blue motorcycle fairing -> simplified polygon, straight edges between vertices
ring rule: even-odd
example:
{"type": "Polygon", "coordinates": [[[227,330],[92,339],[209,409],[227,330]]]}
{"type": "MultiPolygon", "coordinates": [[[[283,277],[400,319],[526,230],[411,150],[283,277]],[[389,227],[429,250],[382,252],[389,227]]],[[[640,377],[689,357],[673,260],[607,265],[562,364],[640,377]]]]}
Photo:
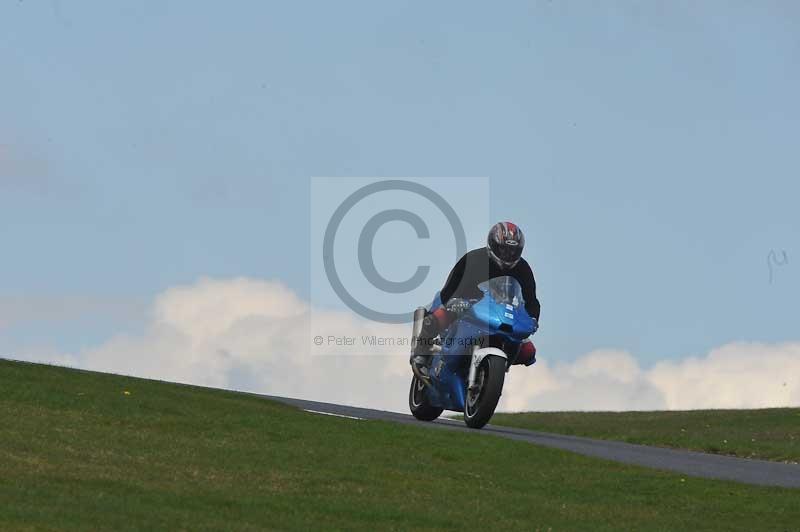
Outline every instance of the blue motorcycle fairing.
{"type": "MultiPolygon", "coordinates": [[[[468,367],[474,347],[489,347],[481,344],[490,336],[499,336],[509,348],[516,349],[521,342],[537,330],[536,320],[528,315],[521,297],[521,289],[516,280],[510,277],[494,278],[481,285],[489,285],[506,283],[508,290],[493,292],[483,286],[484,297],[476,302],[472,306],[462,317],[440,333],[443,349],[434,355],[430,368],[431,385],[428,389],[428,398],[431,404],[445,409],[463,412],[465,407],[468,367]]],[[[431,305],[428,310],[432,311],[441,306],[440,293],[437,292],[431,305]]]]}
{"type": "Polygon", "coordinates": [[[465,319],[473,321],[478,325],[493,331],[500,331],[505,333],[512,339],[522,341],[536,330],[535,320],[529,316],[523,305],[516,308],[510,304],[498,304],[489,298],[485,297],[472,306],[471,313],[466,315],[465,319]]]}

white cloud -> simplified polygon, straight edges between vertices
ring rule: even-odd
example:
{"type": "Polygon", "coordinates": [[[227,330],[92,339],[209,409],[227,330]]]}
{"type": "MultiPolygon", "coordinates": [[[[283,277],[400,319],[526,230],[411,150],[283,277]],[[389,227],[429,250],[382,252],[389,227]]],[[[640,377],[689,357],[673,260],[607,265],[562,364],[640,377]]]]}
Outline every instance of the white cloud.
{"type": "MultiPolygon", "coordinates": [[[[193,285],[168,289],[155,300],[147,333],[140,336],[118,336],[95,348],[76,353],[27,352],[21,355],[28,360],[50,361],[89,369],[181,382],[401,411],[405,411],[410,374],[406,347],[379,346],[372,348],[327,345],[312,351],[313,325],[324,323],[326,330],[360,339],[363,334],[395,339],[409,335],[408,327],[367,322],[348,313],[314,310],[282,283],[241,278],[228,280],[203,279],[193,285]]],[[[508,375],[501,406],[503,410],[621,410],[770,407],[800,405],[800,343],[770,344],[732,343],[711,351],[706,357],[661,361],[649,369],[641,367],[634,356],[624,351],[607,349],[594,351],[570,363],[560,363],[544,356],[533,368],[514,367],[508,375]]]]}
{"type": "Polygon", "coordinates": [[[631,354],[623,351],[596,350],[570,363],[553,363],[542,361],[534,366],[536,371],[526,374],[512,371],[508,380],[502,406],[507,410],[670,410],[716,408],[762,408],[800,405],[800,343],[768,344],[746,343],[732,343],[713,350],[705,357],[662,361],[647,369],[642,368],[631,354]]]}
{"type": "Polygon", "coordinates": [[[504,410],[518,411],[523,410],[607,410],[662,409],[667,407],[659,390],[649,382],[633,356],[623,351],[611,350],[596,350],[570,363],[560,363],[541,358],[527,373],[514,367],[508,376],[501,406],[504,410]]]}
{"type": "Polygon", "coordinates": [[[689,358],[679,362],[665,361],[658,363],[648,374],[648,380],[659,389],[664,396],[667,407],[673,409],[702,408],[737,408],[800,405],[800,343],[767,344],[755,343],[733,343],[714,349],[704,358],[689,358]]]}

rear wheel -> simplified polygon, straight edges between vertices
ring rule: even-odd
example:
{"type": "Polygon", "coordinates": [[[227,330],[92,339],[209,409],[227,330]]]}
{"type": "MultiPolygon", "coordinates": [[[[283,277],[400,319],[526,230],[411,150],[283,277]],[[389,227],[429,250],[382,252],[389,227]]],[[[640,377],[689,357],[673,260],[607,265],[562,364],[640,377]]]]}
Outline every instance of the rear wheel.
{"type": "Polygon", "coordinates": [[[475,387],[473,391],[468,389],[464,413],[464,419],[467,426],[478,429],[483,427],[489,420],[493,414],[501,396],[506,370],[506,360],[498,356],[488,356],[482,360],[477,370],[475,387]]]}
{"type": "Polygon", "coordinates": [[[423,421],[432,421],[436,419],[440,416],[444,409],[436,407],[430,404],[428,399],[426,386],[414,375],[411,382],[411,387],[409,393],[409,405],[412,415],[416,418],[423,421]]]}

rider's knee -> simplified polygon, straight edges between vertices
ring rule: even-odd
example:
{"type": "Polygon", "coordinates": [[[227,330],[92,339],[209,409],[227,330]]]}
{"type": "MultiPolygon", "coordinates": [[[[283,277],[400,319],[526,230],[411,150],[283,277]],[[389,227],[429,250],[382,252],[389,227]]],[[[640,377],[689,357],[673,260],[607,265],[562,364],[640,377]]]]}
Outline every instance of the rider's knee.
{"type": "Polygon", "coordinates": [[[523,364],[526,366],[530,366],[536,362],[536,348],[532,341],[527,340],[521,343],[515,362],[515,364],[523,364]]]}
{"type": "Polygon", "coordinates": [[[427,314],[423,321],[422,330],[422,336],[429,337],[436,336],[439,332],[443,330],[450,324],[452,320],[447,310],[443,307],[439,307],[427,314]]]}
{"type": "Polygon", "coordinates": [[[452,317],[448,311],[443,307],[439,307],[433,311],[431,315],[436,321],[437,327],[441,330],[445,329],[452,321],[452,317]]]}

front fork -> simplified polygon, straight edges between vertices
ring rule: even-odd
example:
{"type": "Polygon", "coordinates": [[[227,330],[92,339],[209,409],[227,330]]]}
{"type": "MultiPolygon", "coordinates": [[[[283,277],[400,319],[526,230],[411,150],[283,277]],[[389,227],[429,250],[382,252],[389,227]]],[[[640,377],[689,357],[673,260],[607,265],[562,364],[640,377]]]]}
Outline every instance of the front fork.
{"type": "Polygon", "coordinates": [[[471,357],[468,375],[468,391],[473,393],[476,391],[477,383],[476,385],[477,374],[477,370],[482,359],[476,356],[476,352],[479,346],[474,346],[473,351],[471,357]]]}
{"type": "Polygon", "coordinates": [[[468,374],[467,386],[468,392],[476,392],[477,384],[477,373],[481,363],[486,356],[497,356],[506,360],[506,370],[508,370],[508,357],[502,350],[494,347],[483,348],[476,344],[473,348],[468,374]]]}

